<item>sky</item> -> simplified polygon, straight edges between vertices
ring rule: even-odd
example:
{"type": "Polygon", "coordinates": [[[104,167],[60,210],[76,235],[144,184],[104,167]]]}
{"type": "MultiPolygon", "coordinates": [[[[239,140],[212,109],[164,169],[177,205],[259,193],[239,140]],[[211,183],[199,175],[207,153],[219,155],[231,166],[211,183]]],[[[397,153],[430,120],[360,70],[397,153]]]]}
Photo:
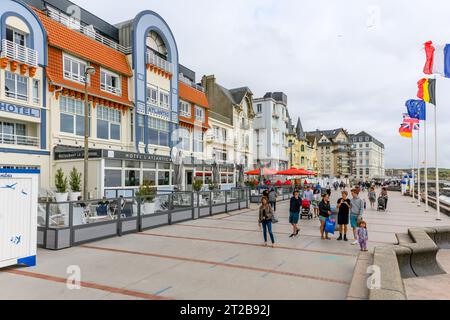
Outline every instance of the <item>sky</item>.
{"type": "MultiPolygon", "coordinates": [[[[198,82],[204,74],[215,74],[218,83],[228,88],[248,86],[257,98],[271,91],[284,91],[288,96],[288,108],[295,124],[300,116],[305,130],[345,128],[352,134],[364,130],[385,144],[386,168],[407,168],[411,166],[411,140],[400,137],[398,133],[406,100],[416,98],[418,80],[426,76],[422,72],[425,61],[423,43],[431,39],[436,45],[450,43],[450,20],[448,14],[450,3],[446,0],[421,1],[417,0],[244,0],[145,0],[74,0],[75,3],[113,24],[134,18],[139,11],[152,10],[158,13],[167,21],[176,39],[180,56],[180,63],[196,71],[198,82]]],[[[437,86],[439,159],[440,167],[450,168],[450,79],[438,78],[437,86]]],[[[434,107],[429,105],[427,132],[428,163],[435,167],[434,107]]],[[[422,129],[421,138],[421,159],[424,159],[424,133],[422,129]]],[[[414,154],[417,162],[417,135],[414,154]]]]}

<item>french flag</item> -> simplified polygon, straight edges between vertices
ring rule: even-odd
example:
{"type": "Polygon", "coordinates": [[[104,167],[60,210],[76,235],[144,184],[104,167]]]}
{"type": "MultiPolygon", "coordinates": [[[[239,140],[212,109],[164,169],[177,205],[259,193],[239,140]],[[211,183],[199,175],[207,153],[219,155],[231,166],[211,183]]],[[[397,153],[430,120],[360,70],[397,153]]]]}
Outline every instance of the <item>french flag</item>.
{"type": "Polygon", "coordinates": [[[433,45],[432,41],[425,42],[426,62],[424,69],[424,73],[429,75],[434,74],[439,74],[447,78],[450,78],[450,44],[442,45],[433,45]]]}

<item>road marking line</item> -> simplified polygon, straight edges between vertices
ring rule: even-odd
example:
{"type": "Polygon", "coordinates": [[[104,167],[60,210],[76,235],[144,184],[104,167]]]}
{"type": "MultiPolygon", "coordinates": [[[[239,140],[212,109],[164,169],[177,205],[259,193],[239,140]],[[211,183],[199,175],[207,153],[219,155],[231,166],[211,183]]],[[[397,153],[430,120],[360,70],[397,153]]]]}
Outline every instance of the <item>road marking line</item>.
{"type": "MultiPolygon", "coordinates": [[[[190,237],[179,236],[165,235],[150,233],[142,232],[144,233],[139,233],[134,235],[159,237],[176,239],[187,240],[200,241],[218,243],[231,244],[251,246],[258,247],[264,247],[263,245],[236,241],[220,240],[208,239],[204,238],[190,237]]],[[[303,248],[299,248],[280,246],[275,246],[275,250],[279,249],[299,251],[306,252],[322,254],[336,255],[340,256],[355,257],[358,255],[354,254],[338,253],[318,250],[308,250],[303,248]]]]}
{"type": "Polygon", "coordinates": [[[294,277],[324,282],[340,284],[347,286],[350,286],[350,282],[346,281],[323,277],[302,274],[290,272],[279,271],[270,269],[262,268],[219,262],[176,256],[172,256],[153,253],[149,253],[125,250],[94,246],[86,245],[82,245],[79,247],[95,250],[107,252],[128,254],[133,255],[150,257],[173,260],[187,262],[203,264],[210,265],[216,265],[221,267],[245,270],[267,273],[267,272],[279,275],[286,276],[294,277]]]}
{"type": "MultiPolygon", "coordinates": [[[[98,284],[90,282],[86,282],[82,281],[79,286],[86,288],[94,289],[107,292],[112,293],[128,296],[150,300],[174,300],[170,298],[161,297],[156,295],[134,291],[121,288],[119,288],[98,284]]],[[[7,270],[1,272],[22,276],[38,279],[49,281],[53,282],[66,284],[67,279],[60,277],[52,276],[44,274],[37,273],[24,271],[7,269],[7,270]]]]}
{"type": "Polygon", "coordinates": [[[159,296],[163,293],[173,288],[171,287],[173,286],[170,286],[166,288],[158,291],[155,293],[153,293],[157,296],[159,296]]]}

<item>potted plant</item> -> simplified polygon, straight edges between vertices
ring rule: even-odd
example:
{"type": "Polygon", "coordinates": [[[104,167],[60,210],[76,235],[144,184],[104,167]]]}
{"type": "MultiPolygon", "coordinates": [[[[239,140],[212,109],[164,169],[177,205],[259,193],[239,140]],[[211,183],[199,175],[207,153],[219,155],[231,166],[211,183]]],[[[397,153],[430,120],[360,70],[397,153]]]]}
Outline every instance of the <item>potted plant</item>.
{"type": "Polygon", "coordinates": [[[196,192],[200,192],[202,190],[203,186],[203,182],[199,180],[195,180],[197,181],[194,181],[193,186],[193,190],[196,192]]]}
{"type": "Polygon", "coordinates": [[[142,186],[141,185],[138,191],[137,190],[136,196],[142,200],[144,205],[144,214],[154,214],[155,212],[155,205],[154,200],[156,196],[156,189],[153,183],[147,180],[144,180],[142,186]]]}
{"type": "Polygon", "coordinates": [[[67,177],[65,177],[64,173],[61,168],[59,169],[58,169],[55,176],[55,180],[56,194],[55,193],[56,202],[66,202],[68,199],[68,182],[67,177]]]}
{"type": "Polygon", "coordinates": [[[213,191],[219,189],[218,185],[214,183],[209,183],[209,186],[208,184],[209,191],[213,191]]]}
{"type": "Polygon", "coordinates": [[[71,191],[69,195],[69,200],[72,201],[77,201],[78,199],[81,195],[81,180],[82,174],[78,172],[78,171],[74,166],[72,170],[70,173],[69,179],[69,183],[71,191]]]}

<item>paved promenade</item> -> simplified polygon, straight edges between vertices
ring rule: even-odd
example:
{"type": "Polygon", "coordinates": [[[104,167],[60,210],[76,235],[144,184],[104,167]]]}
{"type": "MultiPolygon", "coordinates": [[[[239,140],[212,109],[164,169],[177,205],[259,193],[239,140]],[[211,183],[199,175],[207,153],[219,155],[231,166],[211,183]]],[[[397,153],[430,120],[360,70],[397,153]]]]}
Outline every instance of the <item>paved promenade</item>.
{"type": "MultiPolygon", "coordinates": [[[[288,223],[288,202],[279,203],[277,213],[280,223],[274,225],[275,236],[278,243],[275,249],[263,247],[262,234],[258,231],[256,205],[250,210],[207,218],[102,241],[83,246],[55,252],[44,250],[38,251],[38,266],[34,268],[7,269],[0,272],[0,299],[207,299],[346,299],[359,250],[348,242],[320,240],[318,220],[301,222],[300,238],[289,239],[291,229],[288,223]],[[67,270],[68,266],[79,266],[81,273],[81,289],[71,290],[66,288],[67,270]]],[[[443,222],[436,222],[433,209],[428,215],[408,198],[396,193],[390,193],[389,212],[384,213],[368,210],[364,218],[368,221],[370,247],[396,243],[395,232],[406,232],[409,227],[450,225],[450,219],[443,215],[443,222]]],[[[338,193],[332,195],[334,204],[337,200],[338,193]]]]}

